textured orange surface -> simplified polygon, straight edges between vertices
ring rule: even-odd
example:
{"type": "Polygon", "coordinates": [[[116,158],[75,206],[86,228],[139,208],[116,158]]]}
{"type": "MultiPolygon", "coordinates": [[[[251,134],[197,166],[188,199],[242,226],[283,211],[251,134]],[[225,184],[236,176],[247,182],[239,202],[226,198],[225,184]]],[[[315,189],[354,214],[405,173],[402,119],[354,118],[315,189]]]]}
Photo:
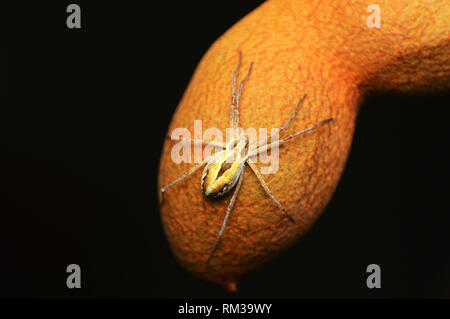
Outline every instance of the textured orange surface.
{"type": "MultiPolygon", "coordinates": [[[[270,189],[297,221],[295,224],[289,221],[265,193],[249,167],[245,167],[245,178],[219,247],[208,265],[206,261],[220,229],[230,196],[215,201],[206,199],[201,192],[200,183],[201,170],[166,192],[161,211],[164,229],[174,253],[185,268],[201,278],[233,290],[238,279],[256,267],[271,259],[306,233],[320,214],[330,199],[342,173],[351,144],[359,103],[367,92],[392,90],[407,91],[448,89],[450,76],[450,2],[446,0],[424,1],[403,0],[375,1],[381,7],[381,29],[369,29],[365,23],[369,14],[365,9],[374,1],[294,0],[273,0],[264,3],[232,27],[214,43],[201,60],[172,119],[168,134],[176,127],[187,127],[193,135],[194,120],[203,120],[203,128],[216,127],[224,131],[229,125],[229,106],[233,72],[238,56],[238,52],[242,50],[242,62],[238,79],[246,73],[250,62],[254,62],[253,70],[246,83],[241,100],[241,127],[279,127],[294,112],[297,101],[306,92],[308,96],[298,116],[292,123],[288,132],[298,131],[329,117],[335,120],[280,147],[280,169],[275,175],[263,175],[270,189]]],[[[195,164],[173,164],[169,153],[175,142],[167,141],[164,146],[160,164],[158,186],[162,187],[181,175],[195,164]]]]}

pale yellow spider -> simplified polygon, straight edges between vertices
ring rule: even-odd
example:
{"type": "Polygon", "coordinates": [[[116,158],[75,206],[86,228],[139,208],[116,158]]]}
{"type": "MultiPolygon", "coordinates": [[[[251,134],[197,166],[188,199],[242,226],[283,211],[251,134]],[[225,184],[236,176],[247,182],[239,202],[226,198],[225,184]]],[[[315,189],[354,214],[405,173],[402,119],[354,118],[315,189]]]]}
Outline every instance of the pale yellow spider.
{"type": "MultiPolygon", "coordinates": [[[[248,72],[240,83],[236,97],[236,82],[237,74],[241,61],[241,51],[238,62],[233,74],[233,80],[230,110],[230,126],[233,130],[234,138],[227,145],[217,141],[205,141],[197,139],[171,138],[175,140],[200,144],[206,144],[222,148],[223,150],[207,158],[202,162],[192,168],[179,178],[160,189],[163,196],[166,190],[188,177],[204,165],[206,164],[201,179],[201,188],[204,195],[209,198],[220,198],[231,191],[235,186],[235,190],[228,205],[226,213],[218,236],[207,260],[209,262],[217,248],[224,231],[226,224],[243,180],[244,163],[247,163],[257,177],[263,188],[267,194],[292,222],[296,221],[283,207],[272,193],[266,184],[254,162],[253,158],[263,152],[271,149],[273,146],[280,145],[293,138],[314,129],[323,124],[333,120],[333,118],[326,119],[306,129],[299,131],[284,138],[268,143],[268,140],[272,138],[276,132],[264,139],[259,147],[252,151],[249,150],[249,141],[247,137],[243,136],[242,130],[239,130],[239,102],[244,83],[250,74],[253,64],[251,62],[248,72]]],[[[305,94],[299,101],[294,114],[280,127],[279,132],[285,129],[298,113],[301,106],[307,95],[305,94]]]]}

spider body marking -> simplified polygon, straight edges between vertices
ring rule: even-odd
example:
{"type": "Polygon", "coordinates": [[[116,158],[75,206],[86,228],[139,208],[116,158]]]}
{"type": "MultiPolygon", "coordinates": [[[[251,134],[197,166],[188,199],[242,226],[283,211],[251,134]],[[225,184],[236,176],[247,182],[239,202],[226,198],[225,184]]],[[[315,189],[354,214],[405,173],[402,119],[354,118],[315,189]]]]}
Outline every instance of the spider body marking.
{"type": "Polygon", "coordinates": [[[219,198],[230,192],[236,185],[240,176],[243,172],[245,161],[246,159],[243,153],[248,143],[248,138],[240,138],[231,141],[226,149],[221,151],[216,154],[209,160],[204,169],[201,180],[201,186],[203,194],[207,197],[212,198],[219,198]],[[236,144],[235,147],[230,149],[230,146],[236,144]]]}

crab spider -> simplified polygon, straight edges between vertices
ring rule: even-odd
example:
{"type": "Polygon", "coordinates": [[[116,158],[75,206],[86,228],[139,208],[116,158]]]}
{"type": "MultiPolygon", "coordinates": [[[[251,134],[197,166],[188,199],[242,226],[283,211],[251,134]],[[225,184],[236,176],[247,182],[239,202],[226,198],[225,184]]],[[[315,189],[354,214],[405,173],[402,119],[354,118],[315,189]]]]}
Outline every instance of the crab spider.
{"type": "MultiPolygon", "coordinates": [[[[310,131],[324,124],[333,120],[333,118],[328,118],[310,127],[269,143],[268,140],[272,138],[276,132],[264,139],[259,147],[254,150],[250,150],[250,146],[248,138],[244,136],[239,128],[239,104],[244,83],[249,76],[253,66],[252,62],[247,73],[240,83],[236,93],[236,87],[237,73],[241,63],[241,52],[239,52],[239,59],[233,74],[232,91],[230,107],[230,126],[233,130],[233,138],[227,145],[217,141],[205,141],[197,139],[171,138],[175,140],[197,144],[205,144],[222,148],[222,150],[210,156],[200,163],[192,168],[183,175],[162,188],[161,189],[162,199],[165,191],[188,177],[206,164],[201,177],[201,188],[204,195],[209,198],[220,198],[234,189],[233,194],[227,208],[219,233],[207,259],[207,263],[210,261],[218,246],[225,229],[229,216],[234,204],[243,181],[245,163],[249,166],[258,179],[265,192],[273,201],[277,206],[291,221],[295,223],[294,219],[288,211],[284,208],[273,194],[265,182],[258,168],[253,160],[253,158],[261,153],[269,150],[275,146],[281,145],[290,140],[300,135],[310,131]]],[[[291,117],[282,125],[278,132],[283,131],[297,115],[303,102],[307,95],[305,94],[299,101],[295,111],[291,117]]]]}

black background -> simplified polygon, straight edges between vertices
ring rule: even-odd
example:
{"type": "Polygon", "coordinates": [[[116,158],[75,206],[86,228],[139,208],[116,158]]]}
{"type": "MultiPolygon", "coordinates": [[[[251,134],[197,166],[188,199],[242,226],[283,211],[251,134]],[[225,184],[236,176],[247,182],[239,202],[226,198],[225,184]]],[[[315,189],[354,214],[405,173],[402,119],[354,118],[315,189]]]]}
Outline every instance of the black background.
{"type": "Polygon", "coordinates": [[[3,57],[6,83],[1,91],[0,126],[1,207],[0,230],[0,297],[44,297],[207,298],[211,297],[360,298],[450,297],[450,218],[448,206],[450,173],[449,136],[449,93],[417,96],[387,95],[370,97],[362,106],[348,163],[334,197],[313,229],[296,246],[242,280],[236,294],[229,294],[220,288],[194,278],[179,266],[171,252],[162,230],[156,198],[156,176],[163,139],[173,113],[196,65],[213,41],[246,14],[259,5],[261,1],[234,2],[190,1],[162,4],[100,1],[80,2],[82,13],[82,30],[69,30],[66,26],[66,7],[69,2],[57,1],[53,5],[39,1],[19,5],[5,11],[7,17],[3,57]],[[382,289],[370,290],[365,286],[367,264],[378,263],[382,269],[382,289]],[[66,286],[66,266],[73,262],[82,267],[82,289],[69,290],[66,286]]]}

